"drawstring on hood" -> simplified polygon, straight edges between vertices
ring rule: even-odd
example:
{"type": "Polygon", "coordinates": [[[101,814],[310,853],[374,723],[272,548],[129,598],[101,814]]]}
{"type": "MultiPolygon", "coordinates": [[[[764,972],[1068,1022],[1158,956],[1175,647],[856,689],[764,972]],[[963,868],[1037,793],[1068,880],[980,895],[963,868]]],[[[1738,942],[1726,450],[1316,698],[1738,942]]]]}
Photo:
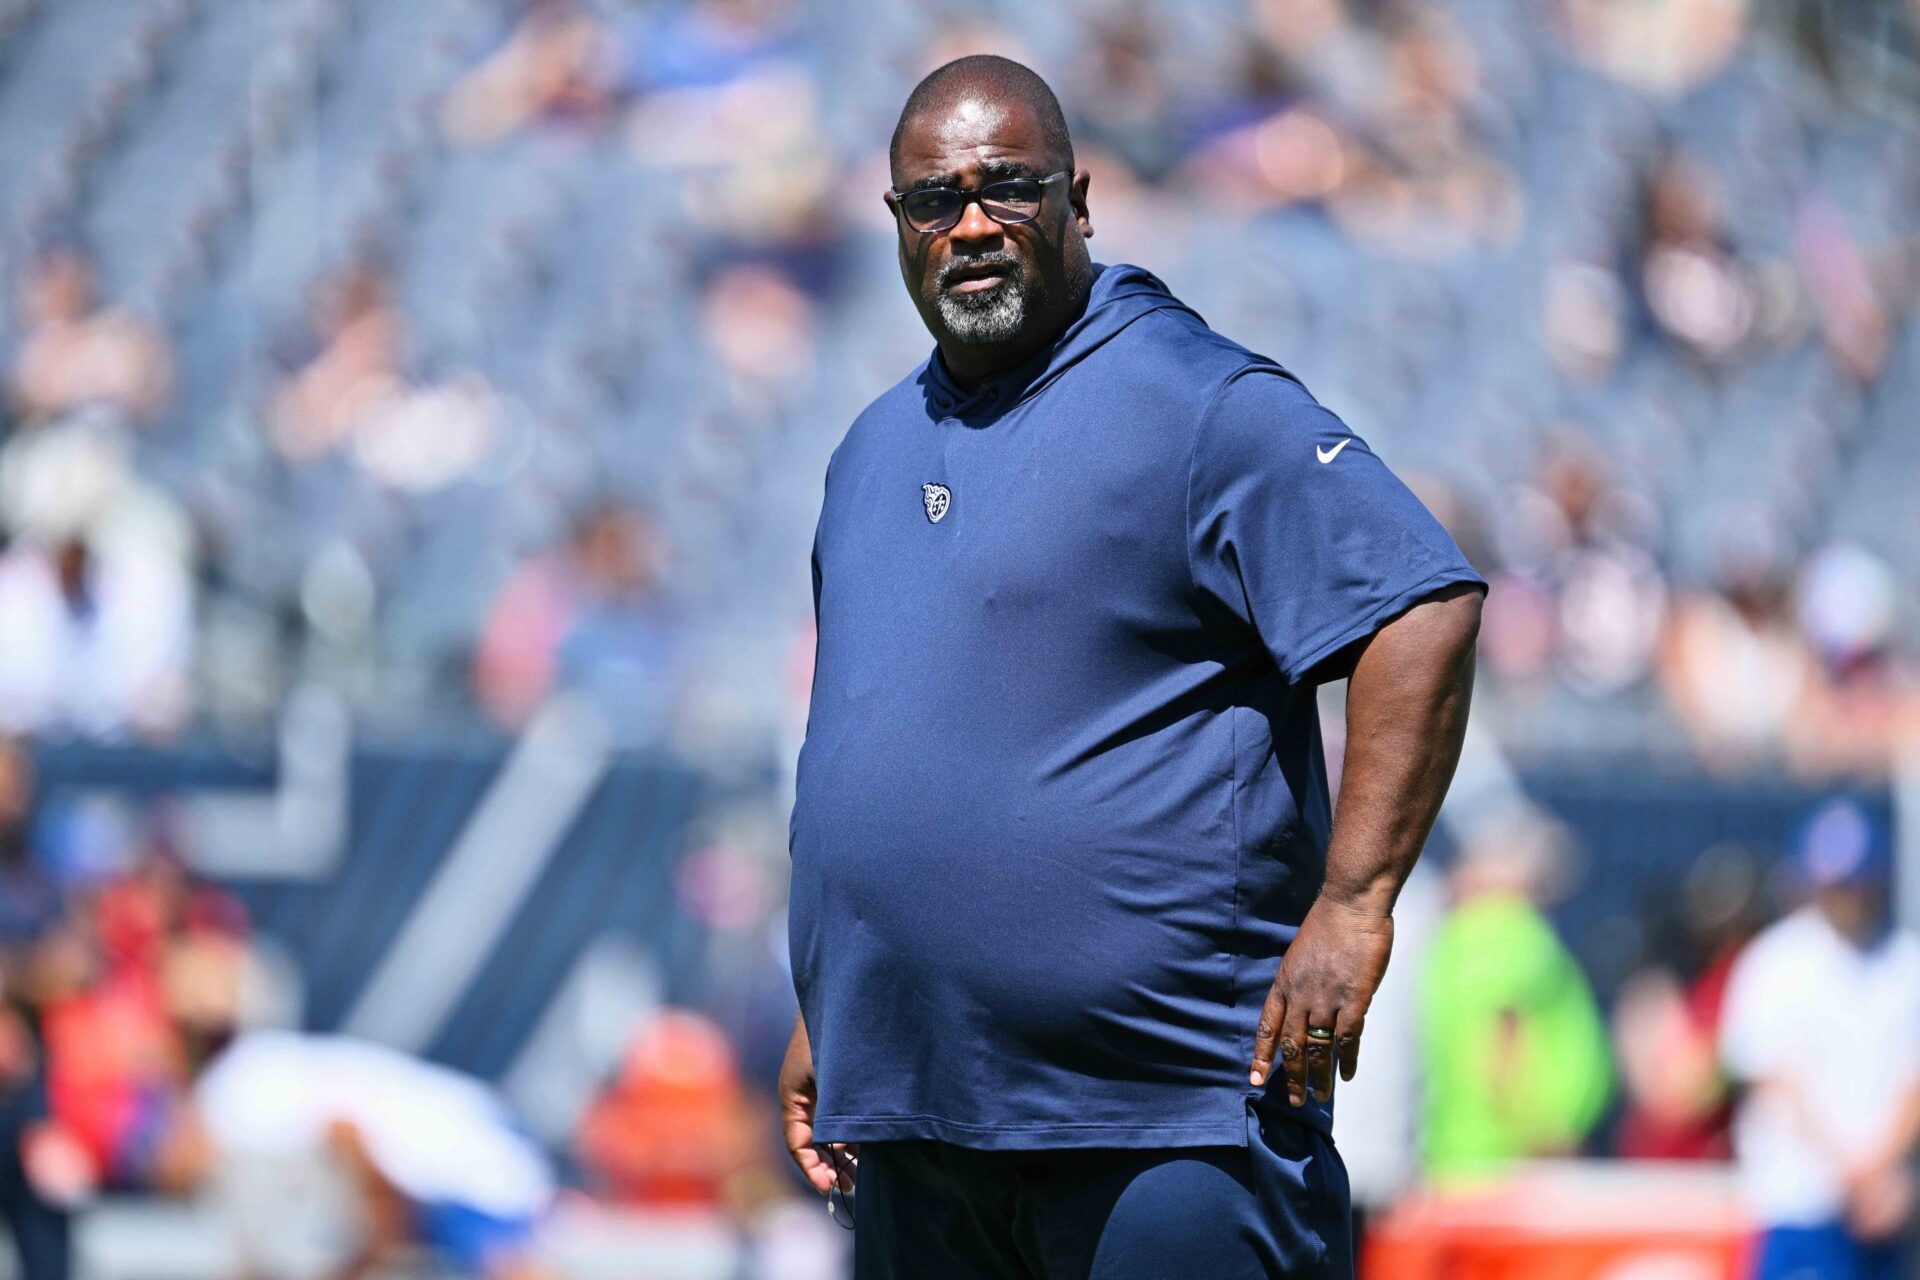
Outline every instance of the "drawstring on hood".
{"type": "Polygon", "coordinates": [[[1136,320],[1155,311],[1173,309],[1189,311],[1152,272],[1131,264],[1092,264],[1095,275],[1085,309],[1054,342],[1021,365],[970,390],[960,386],[948,372],[937,348],[924,364],[916,380],[923,390],[930,414],[937,418],[997,415],[1041,391],[1136,320]]]}

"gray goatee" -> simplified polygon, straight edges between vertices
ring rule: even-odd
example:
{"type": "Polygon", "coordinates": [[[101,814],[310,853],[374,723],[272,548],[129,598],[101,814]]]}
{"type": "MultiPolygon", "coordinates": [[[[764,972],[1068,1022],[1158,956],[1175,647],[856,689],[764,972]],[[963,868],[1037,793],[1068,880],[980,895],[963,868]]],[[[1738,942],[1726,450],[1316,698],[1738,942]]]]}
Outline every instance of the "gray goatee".
{"type": "Polygon", "coordinates": [[[1010,340],[1020,333],[1025,321],[1028,300],[1026,287],[1018,275],[1018,262],[1009,256],[986,255],[951,262],[942,270],[935,303],[951,335],[962,342],[986,344],[1010,340]],[[948,281],[960,268],[1002,265],[1010,272],[995,287],[978,294],[957,294],[947,290],[948,281]]]}

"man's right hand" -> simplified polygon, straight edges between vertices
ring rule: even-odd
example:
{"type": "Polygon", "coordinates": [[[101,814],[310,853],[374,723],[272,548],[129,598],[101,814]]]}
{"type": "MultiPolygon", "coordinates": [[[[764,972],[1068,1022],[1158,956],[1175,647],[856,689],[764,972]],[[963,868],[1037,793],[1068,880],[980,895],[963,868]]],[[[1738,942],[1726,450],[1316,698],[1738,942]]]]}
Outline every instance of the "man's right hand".
{"type": "MultiPolygon", "coordinates": [[[[778,1092],[784,1140],[792,1158],[810,1184],[822,1195],[830,1194],[835,1178],[834,1164],[814,1145],[813,1132],[817,1093],[810,1043],[803,1019],[796,1016],[795,1028],[779,1075],[778,1092]]],[[[850,1193],[854,1187],[853,1161],[841,1160],[841,1191],[850,1193]]],[[[859,1144],[834,1144],[851,1157],[858,1157],[859,1144]]]]}

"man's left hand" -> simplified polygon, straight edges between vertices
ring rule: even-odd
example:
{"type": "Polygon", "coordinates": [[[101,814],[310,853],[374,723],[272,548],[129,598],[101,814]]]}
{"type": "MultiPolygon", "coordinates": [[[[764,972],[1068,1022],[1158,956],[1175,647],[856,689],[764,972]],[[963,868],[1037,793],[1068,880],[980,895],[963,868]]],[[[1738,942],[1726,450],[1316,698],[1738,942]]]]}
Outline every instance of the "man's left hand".
{"type": "Polygon", "coordinates": [[[1288,1100],[1292,1106],[1303,1106],[1310,1092],[1320,1102],[1331,1099],[1335,1059],[1343,1080],[1354,1078],[1366,1011],[1387,967],[1394,933],[1391,915],[1322,896],[1308,912],[1279,965],[1258,1024],[1250,1080],[1257,1087],[1270,1078],[1277,1052],[1286,1080],[1288,1100]],[[1309,1029],[1324,1029],[1332,1034],[1322,1038],[1309,1037],[1309,1029]]]}

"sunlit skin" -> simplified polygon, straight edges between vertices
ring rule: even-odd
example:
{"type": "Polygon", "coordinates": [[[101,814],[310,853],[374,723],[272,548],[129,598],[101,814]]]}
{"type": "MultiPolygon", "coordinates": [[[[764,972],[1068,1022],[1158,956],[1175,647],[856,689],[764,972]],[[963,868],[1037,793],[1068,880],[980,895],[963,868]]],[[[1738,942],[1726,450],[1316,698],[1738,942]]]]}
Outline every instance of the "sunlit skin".
{"type": "MultiPolygon", "coordinates": [[[[1086,240],[1094,234],[1087,206],[1088,171],[1078,168],[1069,182],[1048,185],[1039,214],[1030,222],[1004,226],[987,216],[976,201],[968,204],[958,225],[945,232],[916,232],[901,216],[892,190],[883,195],[898,229],[900,267],[911,299],[937,344],[949,374],[965,386],[1005,373],[1053,342],[1083,309],[1092,279],[1086,240]],[[965,343],[951,334],[937,307],[939,274],[952,261],[1006,253],[1017,260],[1016,278],[1029,289],[1030,307],[1021,332],[1011,341],[987,344],[965,343]]],[[[928,185],[948,185],[971,191],[992,182],[1018,177],[1041,179],[1067,168],[1065,158],[1049,147],[1034,111],[1022,103],[993,101],[982,94],[969,94],[941,110],[911,117],[903,130],[891,174],[895,191],[928,185]]],[[[1005,287],[1007,267],[961,270],[949,286],[966,292],[1005,287]]]]}

